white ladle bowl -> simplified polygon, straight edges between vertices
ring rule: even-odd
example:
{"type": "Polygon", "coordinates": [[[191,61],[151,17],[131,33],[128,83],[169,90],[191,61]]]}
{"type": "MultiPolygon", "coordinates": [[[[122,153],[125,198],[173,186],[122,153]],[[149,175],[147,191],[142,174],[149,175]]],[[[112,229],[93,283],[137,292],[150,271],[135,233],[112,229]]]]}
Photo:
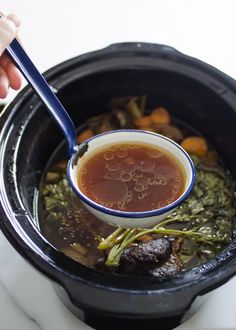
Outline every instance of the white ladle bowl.
{"type": "Polygon", "coordinates": [[[77,151],[68,162],[67,173],[70,184],[75,193],[78,195],[85,206],[90,212],[103,221],[112,225],[131,228],[134,227],[149,227],[159,223],[170,214],[188,197],[192,190],[195,182],[195,169],[192,161],[190,157],[182,147],[173,141],[161,135],[145,131],[137,130],[118,130],[100,134],[82,143],[77,151]],[[138,212],[129,212],[117,210],[105,207],[97,203],[84,194],[81,190],[78,184],[78,176],[85,159],[102,147],[108,146],[115,143],[119,144],[124,142],[133,143],[144,143],[154,147],[156,147],[166,152],[178,161],[184,173],[185,182],[183,192],[175,201],[161,208],[153,210],[138,212]]]}

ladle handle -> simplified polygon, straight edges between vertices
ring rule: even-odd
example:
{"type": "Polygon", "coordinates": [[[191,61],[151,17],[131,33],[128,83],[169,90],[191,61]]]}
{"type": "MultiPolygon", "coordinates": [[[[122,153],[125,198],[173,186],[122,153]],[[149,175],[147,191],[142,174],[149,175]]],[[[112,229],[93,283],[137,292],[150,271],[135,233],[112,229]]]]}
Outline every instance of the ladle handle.
{"type": "Polygon", "coordinates": [[[68,142],[70,157],[76,150],[77,142],[75,128],[73,123],[71,119],[63,106],[49,86],[43,76],[39,72],[26,53],[18,41],[15,38],[11,43],[6,50],[8,54],[13,60],[21,72],[29,83],[30,84],[46,106],[48,110],[57,122],[68,142]]]}

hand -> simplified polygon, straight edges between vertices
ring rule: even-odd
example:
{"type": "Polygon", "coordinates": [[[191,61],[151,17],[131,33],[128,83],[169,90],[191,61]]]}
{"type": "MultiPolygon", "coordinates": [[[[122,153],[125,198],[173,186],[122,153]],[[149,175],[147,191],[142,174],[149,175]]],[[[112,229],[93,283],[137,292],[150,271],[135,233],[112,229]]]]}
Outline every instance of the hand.
{"type": "Polygon", "coordinates": [[[6,15],[0,11],[0,70],[0,98],[5,98],[7,95],[10,87],[17,90],[21,87],[21,75],[16,67],[4,52],[6,48],[17,35],[18,30],[20,25],[20,20],[16,15],[12,14],[6,15]]]}
{"type": "Polygon", "coordinates": [[[9,88],[10,87],[15,90],[16,90],[20,89],[22,82],[21,75],[19,71],[6,54],[3,54],[0,58],[0,98],[4,98],[7,96],[9,88]]]}

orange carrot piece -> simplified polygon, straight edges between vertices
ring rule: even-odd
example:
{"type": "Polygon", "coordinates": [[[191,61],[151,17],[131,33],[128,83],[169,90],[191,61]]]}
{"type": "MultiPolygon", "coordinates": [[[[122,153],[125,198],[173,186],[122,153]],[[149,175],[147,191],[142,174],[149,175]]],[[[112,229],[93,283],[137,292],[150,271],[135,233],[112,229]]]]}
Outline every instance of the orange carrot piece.
{"type": "Polygon", "coordinates": [[[147,242],[154,239],[152,237],[151,235],[146,235],[148,234],[144,235],[137,240],[143,242],[147,242]]]}
{"type": "Polygon", "coordinates": [[[157,124],[169,124],[170,122],[170,116],[167,110],[163,107],[159,107],[155,109],[154,109],[150,116],[151,118],[152,123],[157,124]]]}
{"type": "Polygon", "coordinates": [[[139,118],[134,121],[136,122],[134,122],[137,127],[147,127],[151,125],[152,124],[151,117],[149,116],[145,116],[140,118],[139,118]]]}
{"type": "Polygon", "coordinates": [[[151,127],[139,127],[140,130],[143,130],[152,132],[156,132],[155,128],[151,127]]]}
{"type": "Polygon", "coordinates": [[[92,130],[91,129],[87,129],[83,131],[83,132],[78,135],[77,140],[78,144],[82,143],[83,142],[89,138],[91,138],[94,134],[92,130]]]}
{"type": "Polygon", "coordinates": [[[206,155],[208,150],[207,144],[205,140],[201,137],[195,136],[191,136],[186,138],[181,142],[181,145],[185,150],[191,154],[193,154],[201,157],[206,155]]]}

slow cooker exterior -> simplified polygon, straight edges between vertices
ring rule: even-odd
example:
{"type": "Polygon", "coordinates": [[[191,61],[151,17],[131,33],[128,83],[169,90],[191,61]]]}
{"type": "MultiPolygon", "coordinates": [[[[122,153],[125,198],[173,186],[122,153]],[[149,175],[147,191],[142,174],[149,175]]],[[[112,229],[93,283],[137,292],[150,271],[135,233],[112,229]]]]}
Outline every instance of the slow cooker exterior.
{"type": "MultiPolygon", "coordinates": [[[[42,273],[58,284],[57,291],[74,306],[92,312],[119,317],[144,318],[165,317],[184,313],[190,306],[195,297],[211,290],[224,283],[236,273],[236,242],[234,241],[220,254],[207,263],[188,271],[164,280],[150,277],[140,277],[134,278],[102,273],[88,268],[75,262],[56,249],[41,235],[34,218],[33,206],[43,171],[52,152],[62,139],[61,134],[37,97],[30,88],[26,87],[2,113],[0,120],[1,133],[0,138],[0,199],[1,229],[7,238],[20,254],[42,273]]],[[[169,46],[137,43],[115,44],[105,49],[76,57],[49,70],[45,75],[70,113],[76,125],[81,124],[85,118],[101,112],[109,98],[121,94],[147,93],[150,97],[150,102],[156,103],[155,94],[159,95],[159,102],[163,101],[171,109],[176,107],[176,116],[186,121],[208,136],[211,143],[216,147],[233,176],[236,177],[236,156],[233,152],[236,139],[235,127],[236,121],[236,85],[234,80],[210,66],[180,53],[169,46]],[[96,105],[90,104],[93,99],[97,101],[96,105]],[[77,106],[78,94],[80,98],[77,106]]]]}

